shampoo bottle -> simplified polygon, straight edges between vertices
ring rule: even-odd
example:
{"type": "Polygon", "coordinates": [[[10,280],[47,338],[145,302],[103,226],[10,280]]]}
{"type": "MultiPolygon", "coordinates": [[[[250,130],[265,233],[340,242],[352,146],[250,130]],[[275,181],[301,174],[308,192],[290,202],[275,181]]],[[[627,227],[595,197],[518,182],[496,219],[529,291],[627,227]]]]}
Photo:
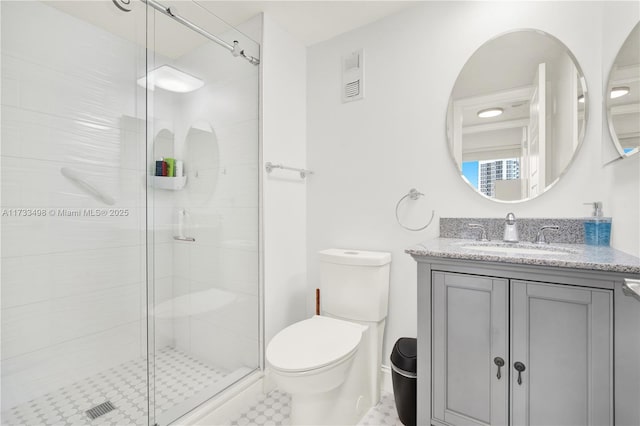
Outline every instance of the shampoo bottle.
{"type": "Polygon", "coordinates": [[[611,225],[612,219],[609,217],[603,217],[603,206],[602,202],[584,203],[593,206],[592,216],[585,219],[584,225],[585,239],[586,245],[605,246],[609,246],[610,244],[611,225]]]}
{"type": "Polygon", "coordinates": [[[164,159],[165,158],[161,157],[155,163],[155,176],[163,176],[163,167],[164,159]]]}

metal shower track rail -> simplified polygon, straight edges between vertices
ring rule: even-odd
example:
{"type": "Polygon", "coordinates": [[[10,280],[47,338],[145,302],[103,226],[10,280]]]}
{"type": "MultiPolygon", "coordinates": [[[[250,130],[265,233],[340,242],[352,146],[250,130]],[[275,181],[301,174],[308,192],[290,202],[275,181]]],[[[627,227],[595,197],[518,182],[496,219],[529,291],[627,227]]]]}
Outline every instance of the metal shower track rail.
{"type": "Polygon", "coordinates": [[[234,41],[232,45],[180,16],[172,11],[170,7],[166,7],[162,5],[154,0],[140,0],[158,11],[180,23],[191,29],[201,35],[225,48],[232,53],[232,56],[241,57],[254,65],[259,65],[260,61],[258,58],[245,54],[244,50],[239,47],[239,41],[234,41]]]}

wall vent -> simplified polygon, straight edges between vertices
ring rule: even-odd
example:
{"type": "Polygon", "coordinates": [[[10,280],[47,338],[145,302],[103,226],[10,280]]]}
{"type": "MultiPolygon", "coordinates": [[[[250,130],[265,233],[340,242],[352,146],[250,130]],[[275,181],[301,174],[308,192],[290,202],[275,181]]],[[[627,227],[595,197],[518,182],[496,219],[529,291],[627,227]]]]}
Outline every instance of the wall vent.
{"type": "Polygon", "coordinates": [[[343,103],[363,99],[364,95],[364,83],[363,79],[364,73],[364,52],[362,48],[342,57],[342,99],[343,103]]]}
{"type": "Polygon", "coordinates": [[[345,94],[347,98],[351,98],[356,96],[360,94],[360,80],[357,80],[346,84],[345,89],[345,94]]]}

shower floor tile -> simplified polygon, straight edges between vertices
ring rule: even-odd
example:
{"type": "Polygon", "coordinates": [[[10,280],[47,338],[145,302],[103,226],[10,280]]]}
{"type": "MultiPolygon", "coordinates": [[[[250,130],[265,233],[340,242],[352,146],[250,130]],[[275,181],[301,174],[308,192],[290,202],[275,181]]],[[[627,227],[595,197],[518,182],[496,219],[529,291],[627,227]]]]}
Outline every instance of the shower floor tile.
{"type": "MultiPolygon", "coordinates": [[[[245,410],[235,419],[230,422],[230,426],[291,426],[289,414],[290,414],[290,396],[282,391],[276,389],[263,397],[258,403],[245,410]]],[[[389,393],[383,393],[380,402],[369,410],[358,424],[362,426],[402,426],[396,411],[393,395],[389,393]]]]}
{"type": "MultiPolygon", "coordinates": [[[[125,363],[2,412],[2,425],[22,426],[45,425],[102,426],[147,425],[147,364],[145,358],[125,363]],[[85,413],[88,409],[110,400],[116,409],[93,420],[89,419],[85,413]]],[[[164,348],[156,352],[155,372],[156,376],[156,388],[155,397],[156,415],[189,399],[223,378],[227,374],[173,348],[164,348]]]]}

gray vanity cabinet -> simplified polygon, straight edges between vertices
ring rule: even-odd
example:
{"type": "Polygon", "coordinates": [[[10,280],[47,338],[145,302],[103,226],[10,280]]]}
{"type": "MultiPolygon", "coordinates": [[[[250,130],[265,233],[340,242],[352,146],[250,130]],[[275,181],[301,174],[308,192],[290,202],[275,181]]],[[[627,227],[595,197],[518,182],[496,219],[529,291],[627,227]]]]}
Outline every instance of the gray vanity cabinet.
{"type": "Polygon", "coordinates": [[[508,280],[439,272],[433,272],[433,415],[434,419],[448,425],[506,425],[508,417],[508,341],[508,280]],[[503,360],[499,378],[497,372],[498,367],[492,361],[497,358],[503,360]]]}
{"type": "MultiPolygon", "coordinates": [[[[419,412],[430,411],[431,425],[595,425],[613,425],[613,292],[605,281],[599,289],[596,283],[559,277],[558,282],[537,281],[538,278],[551,278],[538,275],[535,281],[494,271],[496,276],[469,273],[469,268],[452,266],[438,270],[436,265],[431,265],[430,272],[430,283],[430,389],[425,393],[419,367],[419,395],[429,394],[430,409],[419,408],[419,412]]],[[[420,344],[421,330],[427,321],[423,312],[419,314],[419,357],[424,354],[426,347],[420,344]]]]}
{"type": "Polygon", "coordinates": [[[612,308],[612,291],[514,280],[511,285],[511,391],[512,425],[612,425],[612,308]],[[519,374],[514,367],[519,362],[526,368],[519,374]]]}

